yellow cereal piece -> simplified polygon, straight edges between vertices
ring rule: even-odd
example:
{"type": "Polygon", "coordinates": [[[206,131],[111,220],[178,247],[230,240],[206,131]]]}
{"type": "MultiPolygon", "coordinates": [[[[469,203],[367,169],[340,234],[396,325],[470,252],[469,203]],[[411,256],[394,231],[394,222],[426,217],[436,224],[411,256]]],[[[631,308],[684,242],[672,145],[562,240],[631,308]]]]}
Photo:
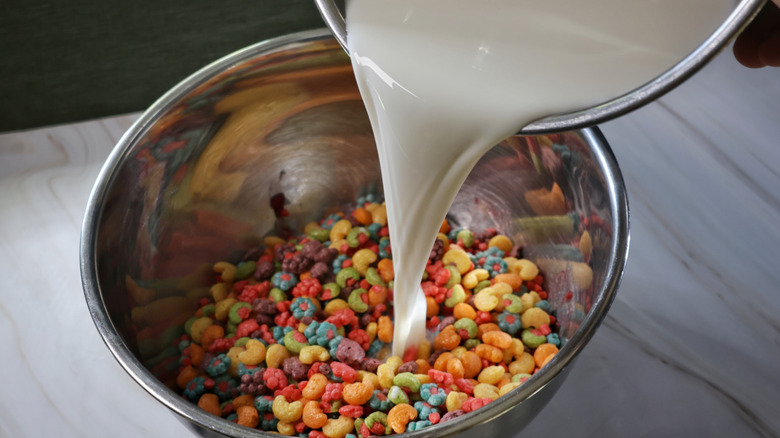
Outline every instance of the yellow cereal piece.
{"type": "Polygon", "coordinates": [[[202,337],[203,333],[207,327],[211,326],[215,322],[209,317],[200,317],[193,322],[190,326],[190,336],[194,342],[200,344],[202,337]]]}
{"type": "Polygon", "coordinates": [[[240,363],[239,357],[241,353],[245,352],[245,347],[237,347],[235,346],[230,348],[226,354],[231,360],[230,366],[228,371],[230,375],[234,377],[238,377],[238,366],[240,363]]]}
{"type": "Polygon", "coordinates": [[[359,250],[352,256],[353,266],[362,276],[365,276],[368,269],[371,264],[377,261],[378,257],[377,253],[373,252],[371,249],[364,248],[359,250]]]}
{"type": "Polygon", "coordinates": [[[461,408],[462,404],[468,399],[468,395],[465,393],[457,391],[451,391],[447,396],[445,403],[445,406],[448,412],[456,411],[461,408]]]}
{"type": "Polygon", "coordinates": [[[277,423],[277,431],[282,435],[288,436],[292,436],[296,434],[294,424],[286,422],[281,421],[277,423]]]}
{"type": "Polygon", "coordinates": [[[345,219],[341,219],[333,225],[330,231],[330,235],[329,235],[331,242],[339,241],[340,240],[344,240],[349,232],[352,228],[350,221],[345,219]]]}
{"type": "Polygon", "coordinates": [[[503,259],[507,262],[508,271],[515,273],[521,276],[524,281],[528,281],[534,279],[539,273],[539,269],[536,264],[526,259],[507,258],[503,259]]]}
{"type": "Polygon", "coordinates": [[[393,366],[387,363],[379,365],[377,369],[377,374],[380,386],[384,389],[390,389],[393,385],[393,380],[395,376],[395,371],[393,370],[393,366]]]}
{"type": "Polygon", "coordinates": [[[327,349],[321,346],[317,345],[311,345],[302,348],[299,353],[299,360],[303,363],[309,365],[315,362],[324,362],[330,359],[330,355],[327,349]]]}
{"type": "Polygon", "coordinates": [[[215,308],[214,317],[218,320],[222,321],[226,319],[228,315],[230,308],[238,301],[234,298],[226,298],[220,301],[215,304],[215,308]]]}
{"type": "Polygon", "coordinates": [[[371,211],[372,217],[372,221],[379,224],[383,226],[387,226],[387,216],[386,205],[383,203],[371,211]]]}
{"type": "Polygon", "coordinates": [[[477,286],[480,281],[486,280],[490,277],[489,271],[479,268],[470,271],[463,276],[461,282],[464,288],[471,289],[477,286]]]}
{"type": "Polygon", "coordinates": [[[449,250],[444,255],[442,258],[443,265],[445,266],[454,265],[460,274],[466,274],[471,268],[472,264],[468,253],[456,246],[451,246],[449,250]]]}
{"type": "Polygon", "coordinates": [[[301,418],[303,407],[302,401],[287,402],[284,396],[280,395],[275,397],[272,404],[272,409],[274,416],[282,422],[292,423],[301,418]]]}
{"type": "Polygon", "coordinates": [[[394,373],[398,373],[398,371],[400,367],[403,363],[403,359],[401,357],[397,356],[393,356],[388,358],[385,362],[386,364],[391,365],[392,369],[394,373]]]}
{"type": "Polygon", "coordinates": [[[322,429],[322,432],[329,438],[343,438],[354,429],[354,420],[349,417],[341,416],[337,419],[329,419],[326,424],[322,429]]]}
{"type": "Polygon", "coordinates": [[[219,274],[224,282],[231,283],[235,280],[236,266],[230,263],[222,261],[223,262],[218,262],[213,266],[213,270],[219,274]]]}
{"type": "Polygon", "coordinates": [[[510,253],[514,245],[510,238],[502,234],[498,234],[490,239],[488,243],[488,247],[497,247],[501,250],[506,254],[510,253]]]}
{"type": "Polygon", "coordinates": [[[229,292],[225,283],[216,283],[209,289],[209,293],[215,302],[223,301],[227,296],[229,292]]]}
{"type": "Polygon", "coordinates": [[[332,316],[337,311],[349,308],[347,301],[337,298],[328,302],[325,307],[324,311],[328,316],[332,316]]]}
{"type": "Polygon", "coordinates": [[[503,385],[499,388],[499,396],[503,396],[519,386],[520,386],[521,382],[510,382],[503,385]]]}
{"type": "Polygon", "coordinates": [[[424,384],[433,383],[433,381],[429,375],[427,374],[414,374],[415,378],[416,377],[420,384],[424,384]]]}
{"type": "Polygon", "coordinates": [[[246,350],[238,355],[238,359],[242,364],[253,366],[259,364],[265,360],[266,350],[265,345],[261,342],[255,339],[250,339],[244,346],[246,350]]]}
{"type": "Polygon", "coordinates": [[[266,363],[268,368],[280,368],[284,360],[290,357],[290,352],[283,346],[279,344],[272,344],[268,346],[266,353],[266,363]]]}
{"type": "Polygon", "coordinates": [[[495,386],[491,384],[483,383],[478,383],[474,388],[474,397],[479,398],[489,398],[493,400],[497,399],[499,396],[499,389],[495,386]]]}
{"type": "Polygon", "coordinates": [[[489,312],[496,308],[500,300],[494,295],[487,291],[486,293],[484,289],[474,296],[474,305],[481,311],[485,312],[489,312]]]}
{"type": "Polygon", "coordinates": [[[487,384],[494,385],[500,381],[504,376],[505,371],[503,367],[496,365],[485,367],[480,373],[477,378],[478,382],[487,384]]]}
{"type": "Polygon", "coordinates": [[[535,367],[535,361],[533,356],[529,353],[523,352],[516,360],[510,363],[508,367],[509,371],[512,375],[521,374],[531,374],[535,367]]]}
{"type": "Polygon", "coordinates": [[[377,374],[362,370],[358,370],[357,373],[357,381],[361,382],[366,381],[370,381],[375,389],[381,387],[377,374]]]}
{"type": "Polygon", "coordinates": [[[544,325],[549,325],[550,321],[550,316],[543,310],[539,308],[533,307],[525,311],[521,315],[521,322],[523,328],[538,328],[544,325]]]}

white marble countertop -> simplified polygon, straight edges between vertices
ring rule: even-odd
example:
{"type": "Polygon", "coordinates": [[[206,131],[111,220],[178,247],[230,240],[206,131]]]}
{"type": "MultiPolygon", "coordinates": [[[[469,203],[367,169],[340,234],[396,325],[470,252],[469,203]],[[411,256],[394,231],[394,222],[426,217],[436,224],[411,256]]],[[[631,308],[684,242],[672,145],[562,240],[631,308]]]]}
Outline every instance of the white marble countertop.
{"type": "MultiPolygon", "coordinates": [[[[687,436],[780,437],[780,95],[780,69],[749,70],[740,66],[725,52],[696,76],[657,102],[602,127],[624,172],[631,206],[631,251],[622,286],[606,320],[577,361],[564,386],[521,436],[565,437],[687,436]]],[[[99,120],[0,135],[0,344],[6,378],[0,388],[0,437],[156,437],[191,436],[177,418],[128,377],[105,347],[88,314],[81,288],[78,265],[79,232],[89,191],[110,149],[138,115],[132,114],[99,120]]]]}

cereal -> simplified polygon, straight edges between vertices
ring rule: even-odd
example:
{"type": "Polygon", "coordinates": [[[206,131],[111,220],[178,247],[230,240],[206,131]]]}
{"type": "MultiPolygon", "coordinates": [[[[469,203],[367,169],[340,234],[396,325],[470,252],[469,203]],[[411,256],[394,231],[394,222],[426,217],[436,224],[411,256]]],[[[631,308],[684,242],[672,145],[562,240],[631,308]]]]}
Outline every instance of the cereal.
{"type": "Polygon", "coordinates": [[[393,339],[393,261],[384,205],[370,200],[352,212],[329,215],[325,220],[308,224],[303,235],[284,239],[272,236],[263,239],[267,247],[246,255],[240,262],[220,261],[214,264],[212,285],[185,325],[185,335],[177,341],[181,354],[174,384],[186,398],[211,413],[246,426],[286,435],[305,435],[311,438],[383,435],[431,427],[477,409],[521,386],[552,359],[565,342],[555,331],[557,327],[550,301],[536,263],[506,255],[519,253],[510,238],[493,230],[478,232],[441,225],[421,286],[426,295],[429,339],[400,356],[389,356],[393,339]]]}

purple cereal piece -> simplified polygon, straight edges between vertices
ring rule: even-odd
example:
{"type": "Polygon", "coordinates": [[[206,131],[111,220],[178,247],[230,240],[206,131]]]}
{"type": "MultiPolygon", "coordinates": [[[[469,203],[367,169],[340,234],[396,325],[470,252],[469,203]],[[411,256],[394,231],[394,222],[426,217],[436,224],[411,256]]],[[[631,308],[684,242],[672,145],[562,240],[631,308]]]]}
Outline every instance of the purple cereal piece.
{"type": "Polygon", "coordinates": [[[282,368],[286,375],[287,375],[293,379],[299,381],[305,379],[307,376],[308,370],[308,366],[302,363],[298,357],[293,356],[286,359],[283,362],[282,368]]]}
{"type": "Polygon", "coordinates": [[[276,305],[271,299],[265,298],[258,298],[253,301],[252,305],[255,312],[259,314],[268,315],[275,315],[278,310],[276,305]]]}
{"type": "Polygon", "coordinates": [[[251,249],[246,252],[242,259],[242,261],[256,261],[263,255],[263,251],[258,247],[256,247],[251,249]]]}
{"type": "Polygon", "coordinates": [[[253,274],[253,278],[257,281],[264,281],[269,279],[273,275],[275,271],[274,267],[272,263],[267,261],[263,261],[258,263],[255,273],[253,274]]]}
{"type": "Polygon", "coordinates": [[[416,374],[418,369],[418,365],[415,361],[410,361],[403,364],[399,367],[399,373],[410,372],[408,373],[416,374]]]}
{"type": "Polygon", "coordinates": [[[353,215],[349,215],[349,216],[345,218],[351,223],[352,227],[359,227],[363,226],[357,218],[353,215]]]}
{"type": "Polygon", "coordinates": [[[441,417],[440,422],[441,423],[451,420],[466,414],[467,413],[463,410],[460,409],[458,410],[448,412],[441,417]]]}
{"type": "Polygon", "coordinates": [[[314,258],[314,261],[329,264],[336,258],[338,254],[338,250],[334,248],[333,249],[329,248],[322,248],[316,255],[314,258]]]}
{"type": "MultiPolygon", "coordinates": [[[[258,313],[255,315],[255,319],[260,326],[265,325],[270,326],[274,325],[274,321],[272,316],[265,314],[258,313]]],[[[258,331],[254,331],[252,335],[253,338],[262,338],[262,332],[258,331]]]]}
{"type": "Polygon", "coordinates": [[[305,243],[300,252],[304,257],[314,260],[319,252],[324,248],[322,244],[318,241],[314,240],[311,240],[305,243]]]}
{"type": "Polygon", "coordinates": [[[327,264],[322,262],[316,262],[310,270],[311,277],[318,279],[322,283],[326,276],[330,271],[330,270],[327,264]]]}
{"type": "Polygon", "coordinates": [[[345,337],[339,344],[336,351],[336,358],[340,361],[348,365],[355,367],[359,367],[360,363],[365,357],[365,352],[359,343],[345,337]]]}
{"type": "Polygon", "coordinates": [[[368,372],[375,373],[379,365],[381,365],[382,361],[376,358],[370,358],[370,357],[363,360],[360,365],[361,369],[368,372]]]}
{"type": "Polygon", "coordinates": [[[364,313],[359,319],[360,326],[363,328],[367,327],[373,320],[373,315],[370,313],[364,313]]]}
{"type": "Polygon", "coordinates": [[[444,318],[443,318],[436,328],[436,331],[439,332],[443,330],[447,325],[451,325],[455,323],[455,318],[452,316],[448,316],[444,318]]]}
{"type": "Polygon", "coordinates": [[[512,257],[516,258],[521,259],[523,258],[522,251],[522,246],[520,245],[515,245],[511,250],[508,255],[508,257],[512,257]]]}
{"type": "Polygon", "coordinates": [[[277,245],[274,249],[274,254],[275,260],[279,262],[283,262],[286,254],[291,253],[295,253],[296,251],[295,246],[290,243],[281,244],[277,245]]]}
{"type": "Polygon", "coordinates": [[[299,275],[309,270],[313,264],[313,260],[299,253],[295,253],[292,257],[285,257],[282,262],[282,271],[293,273],[299,275]]]}

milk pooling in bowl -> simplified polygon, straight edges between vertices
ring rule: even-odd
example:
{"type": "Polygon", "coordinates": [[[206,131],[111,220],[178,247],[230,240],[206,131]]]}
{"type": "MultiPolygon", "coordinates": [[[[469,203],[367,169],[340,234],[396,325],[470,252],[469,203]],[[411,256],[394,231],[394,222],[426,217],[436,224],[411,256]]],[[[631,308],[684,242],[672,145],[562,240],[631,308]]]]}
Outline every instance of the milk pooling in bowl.
{"type": "Polygon", "coordinates": [[[395,320],[393,354],[398,354],[425,337],[425,303],[419,286],[436,234],[455,196],[471,169],[486,151],[527,124],[544,116],[586,108],[614,99],[658,77],[699,46],[726,19],[736,2],[729,0],[389,0],[348,0],[346,7],[348,46],[358,84],[373,128],[379,155],[388,215],[395,275],[394,296],[395,320]]]}

